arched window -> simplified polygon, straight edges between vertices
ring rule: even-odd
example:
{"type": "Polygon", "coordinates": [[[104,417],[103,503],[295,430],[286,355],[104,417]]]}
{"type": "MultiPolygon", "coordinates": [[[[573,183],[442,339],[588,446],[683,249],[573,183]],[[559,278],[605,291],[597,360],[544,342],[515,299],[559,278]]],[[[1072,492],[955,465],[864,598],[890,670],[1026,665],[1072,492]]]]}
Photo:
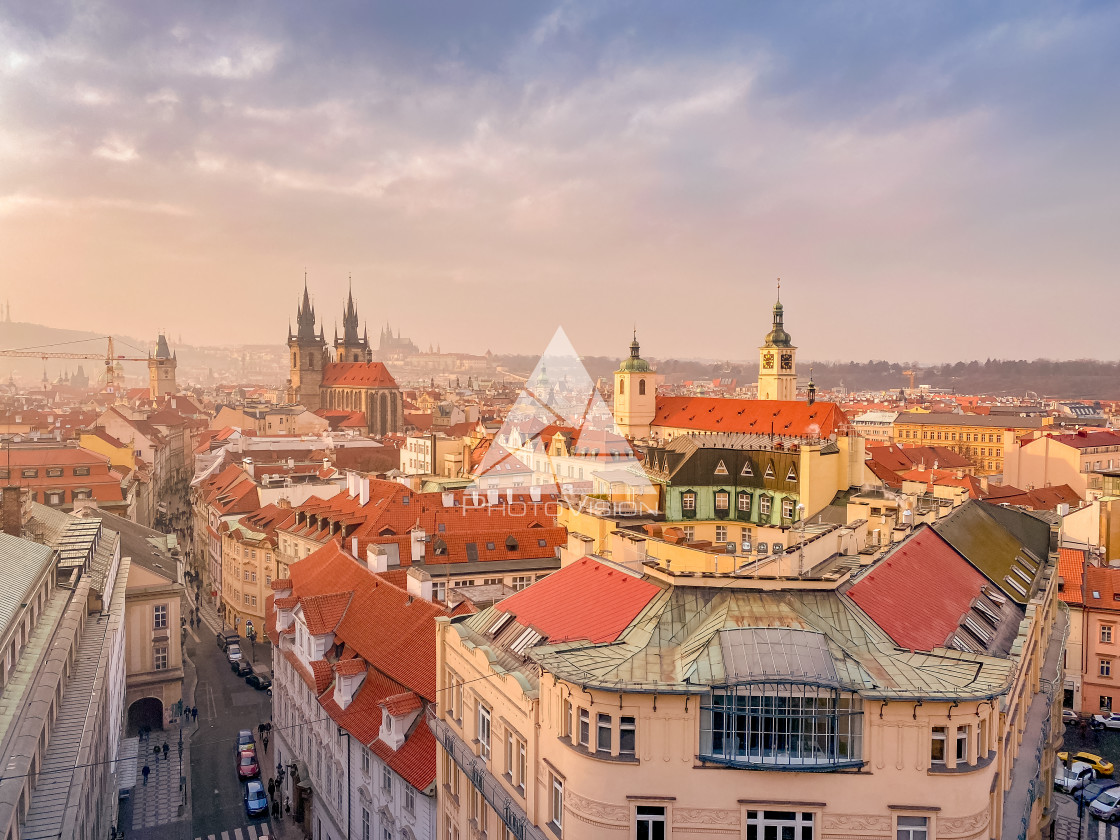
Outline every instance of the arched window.
{"type": "Polygon", "coordinates": [[[646,381],[642,378],[639,382],[639,395],[645,396],[646,392],[646,381]]]}
{"type": "Polygon", "coordinates": [[[619,394],[624,396],[625,392],[625,380],[620,378],[619,383],[619,394]]]}

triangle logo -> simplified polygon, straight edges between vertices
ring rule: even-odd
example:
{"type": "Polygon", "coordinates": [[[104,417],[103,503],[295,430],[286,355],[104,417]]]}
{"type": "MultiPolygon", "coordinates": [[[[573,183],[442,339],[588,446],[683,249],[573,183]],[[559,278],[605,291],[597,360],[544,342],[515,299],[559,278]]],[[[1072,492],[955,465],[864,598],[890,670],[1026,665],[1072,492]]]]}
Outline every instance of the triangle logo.
{"type": "Polygon", "coordinates": [[[652,485],[628,440],[619,430],[612,413],[562,329],[558,328],[533,370],[500,429],[472,473],[475,488],[489,490],[526,487],[541,493],[575,497],[587,495],[636,498],[652,491],[652,485]]]}

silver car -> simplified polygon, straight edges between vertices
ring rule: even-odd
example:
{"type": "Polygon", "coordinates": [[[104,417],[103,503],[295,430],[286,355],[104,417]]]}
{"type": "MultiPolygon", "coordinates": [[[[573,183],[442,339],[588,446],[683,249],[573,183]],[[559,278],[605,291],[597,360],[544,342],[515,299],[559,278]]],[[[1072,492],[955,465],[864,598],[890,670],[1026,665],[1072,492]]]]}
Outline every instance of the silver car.
{"type": "Polygon", "coordinates": [[[1089,810],[1091,814],[1101,820],[1110,822],[1120,816],[1120,787],[1113,787],[1103,792],[1090,803],[1089,810]]]}

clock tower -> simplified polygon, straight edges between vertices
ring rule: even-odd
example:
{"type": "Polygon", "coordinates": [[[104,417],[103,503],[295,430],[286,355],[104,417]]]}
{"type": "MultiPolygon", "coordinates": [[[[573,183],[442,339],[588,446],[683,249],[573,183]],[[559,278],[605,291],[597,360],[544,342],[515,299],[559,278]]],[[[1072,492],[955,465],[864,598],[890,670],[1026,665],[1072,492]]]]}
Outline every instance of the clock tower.
{"type": "Polygon", "coordinates": [[[760,400],[794,401],[796,397],[797,382],[796,365],[796,348],[792,343],[790,335],[785,331],[783,322],[784,310],[780,300],[780,280],[778,286],[778,299],[773,308],[773,326],[760,349],[757,395],[760,400]]]}

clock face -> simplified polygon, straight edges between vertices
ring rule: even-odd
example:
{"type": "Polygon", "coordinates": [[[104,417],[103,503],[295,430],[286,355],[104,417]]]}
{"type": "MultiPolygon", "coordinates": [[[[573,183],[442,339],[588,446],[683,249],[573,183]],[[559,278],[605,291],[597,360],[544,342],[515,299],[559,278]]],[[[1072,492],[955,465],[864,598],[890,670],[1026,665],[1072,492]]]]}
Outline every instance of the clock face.
{"type": "Polygon", "coordinates": [[[784,370],[791,370],[793,366],[793,353],[783,353],[781,356],[781,368],[784,370]]]}
{"type": "Polygon", "coordinates": [[[766,369],[773,369],[774,365],[775,358],[773,352],[767,352],[762,356],[763,367],[766,369]]]}

